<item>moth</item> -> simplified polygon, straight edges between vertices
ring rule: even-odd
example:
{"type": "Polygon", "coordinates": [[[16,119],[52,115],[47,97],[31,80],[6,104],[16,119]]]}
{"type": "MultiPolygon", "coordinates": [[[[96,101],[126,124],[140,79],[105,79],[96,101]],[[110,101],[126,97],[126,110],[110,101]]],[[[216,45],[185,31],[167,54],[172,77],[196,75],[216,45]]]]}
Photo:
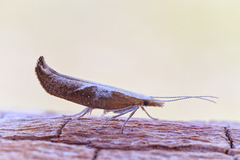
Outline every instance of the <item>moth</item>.
{"type": "Polygon", "coordinates": [[[165,101],[166,102],[175,101],[192,98],[196,98],[213,102],[215,102],[209,98],[218,98],[214,96],[187,96],[165,97],[159,97],[149,96],[126,90],[108,85],[86,80],[65,75],[57,72],[47,65],[45,61],[43,56],[40,56],[36,65],[35,70],[37,77],[45,91],[51,95],[79,104],[86,106],[84,110],[77,114],[72,116],[79,118],[87,114],[91,114],[93,109],[103,109],[105,114],[111,112],[118,114],[110,118],[97,128],[98,131],[101,127],[105,124],[113,119],[128,113],[131,112],[129,116],[123,124],[121,128],[122,134],[125,125],[138,109],[141,108],[150,118],[154,119],[156,118],[151,117],[145,109],[145,107],[151,106],[154,107],[163,107],[165,101]]]}

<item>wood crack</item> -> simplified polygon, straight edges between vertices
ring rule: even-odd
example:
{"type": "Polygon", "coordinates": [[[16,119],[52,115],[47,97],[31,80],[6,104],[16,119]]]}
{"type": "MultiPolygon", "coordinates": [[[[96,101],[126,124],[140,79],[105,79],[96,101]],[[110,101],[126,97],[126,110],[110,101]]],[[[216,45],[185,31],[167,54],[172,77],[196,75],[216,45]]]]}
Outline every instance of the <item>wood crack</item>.
{"type": "Polygon", "coordinates": [[[228,139],[231,149],[233,149],[233,142],[231,136],[229,132],[229,129],[226,127],[224,127],[225,131],[225,134],[228,139]]]}
{"type": "Polygon", "coordinates": [[[225,134],[228,140],[228,142],[230,146],[231,149],[230,149],[227,149],[225,153],[225,154],[230,155],[231,150],[232,149],[235,148],[233,146],[233,141],[229,132],[230,132],[228,128],[226,127],[224,127],[225,131],[225,134]]]}
{"type": "Polygon", "coordinates": [[[95,154],[94,152],[94,156],[92,160],[96,160],[98,156],[98,152],[99,153],[101,149],[96,149],[95,154]]]}
{"type": "Polygon", "coordinates": [[[60,136],[62,133],[63,128],[65,127],[68,122],[72,121],[72,119],[68,119],[67,121],[66,119],[59,129],[57,133],[57,136],[55,137],[60,137],[60,136]]]}

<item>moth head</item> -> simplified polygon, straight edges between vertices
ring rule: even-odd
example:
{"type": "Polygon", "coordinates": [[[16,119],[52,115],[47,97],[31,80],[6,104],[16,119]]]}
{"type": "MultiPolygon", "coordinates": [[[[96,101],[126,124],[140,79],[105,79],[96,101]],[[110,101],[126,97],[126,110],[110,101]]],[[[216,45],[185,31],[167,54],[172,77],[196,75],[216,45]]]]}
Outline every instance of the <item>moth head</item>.
{"type": "Polygon", "coordinates": [[[164,103],[158,100],[153,100],[155,99],[150,100],[148,99],[144,99],[146,100],[142,100],[142,106],[152,106],[159,107],[163,107],[164,103]]]}

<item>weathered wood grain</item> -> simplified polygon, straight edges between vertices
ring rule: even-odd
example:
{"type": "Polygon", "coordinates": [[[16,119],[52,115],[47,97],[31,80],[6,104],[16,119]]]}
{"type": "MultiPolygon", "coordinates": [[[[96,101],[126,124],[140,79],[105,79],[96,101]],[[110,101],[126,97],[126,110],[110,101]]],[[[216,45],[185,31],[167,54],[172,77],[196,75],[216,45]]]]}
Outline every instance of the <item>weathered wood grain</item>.
{"type": "Polygon", "coordinates": [[[183,159],[240,159],[240,124],[228,122],[212,122],[208,123],[204,122],[165,121],[161,120],[141,119],[132,118],[127,124],[124,129],[124,134],[121,133],[121,126],[126,118],[119,118],[108,123],[96,132],[96,130],[107,118],[91,116],[73,120],[69,117],[63,117],[60,115],[48,114],[38,115],[14,113],[4,113],[0,112],[0,157],[6,159],[84,159],[150,159],[170,159],[174,158],[183,159]]]}
{"type": "Polygon", "coordinates": [[[8,118],[8,115],[6,113],[5,117],[0,119],[0,137],[7,139],[20,140],[18,139],[45,140],[49,140],[54,137],[58,137],[61,132],[62,127],[67,123],[70,118],[56,117],[51,118],[43,116],[44,117],[32,117],[30,116],[24,117],[20,114],[19,116],[13,117],[8,118]]]}
{"type": "Polygon", "coordinates": [[[232,148],[229,152],[230,155],[233,155],[240,154],[240,128],[229,128],[228,130],[228,134],[230,138],[229,140],[231,141],[231,148],[232,148]]]}
{"type": "Polygon", "coordinates": [[[170,151],[155,150],[147,151],[135,151],[111,150],[105,150],[105,149],[98,152],[98,156],[96,160],[119,160],[126,159],[137,160],[141,159],[142,160],[144,159],[149,160],[160,160],[165,159],[165,160],[169,159],[186,160],[209,159],[228,160],[233,160],[233,157],[222,153],[210,152],[206,153],[196,152],[190,152],[170,151]]]}
{"type": "Polygon", "coordinates": [[[122,119],[118,119],[110,122],[101,129],[96,132],[96,128],[102,124],[107,118],[96,118],[91,117],[87,118],[82,118],[79,120],[69,121],[63,129],[62,133],[59,138],[54,138],[53,141],[56,142],[62,142],[72,144],[88,144],[89,146],[104,149],[121,149],[125,150],[129,149],[136,150],[146,150],[155,149],[170,150],[187,151],[210,152],[217,152],[226,153],[230,147],[228,139],[226,136],[225,128],[221,126],[220,127],[216,125],[200,123],[189,122],[171,121],[166,121],[143,119],[131,119],[125,127],[123,135],[121,132],[121,126],[125,121],[122,119]]]}
{"type": "Polygon", "coordinates": [[[3,160],[15,160],[13,159],[22,160],[30,159],[34,160],[38,159],[49,160],[70,160],[68,159],[77,160],[81,159],[84,160],[92,160],[94,157],[95,149],[90,149],[85,146],[75,145],[69,145],[61,143],[54,143],[45,141],[41,141],[37,140],[36,141],[26,140],[15,141],[11,140],[6,140],[0,139],[0,159],[3,160]]]}

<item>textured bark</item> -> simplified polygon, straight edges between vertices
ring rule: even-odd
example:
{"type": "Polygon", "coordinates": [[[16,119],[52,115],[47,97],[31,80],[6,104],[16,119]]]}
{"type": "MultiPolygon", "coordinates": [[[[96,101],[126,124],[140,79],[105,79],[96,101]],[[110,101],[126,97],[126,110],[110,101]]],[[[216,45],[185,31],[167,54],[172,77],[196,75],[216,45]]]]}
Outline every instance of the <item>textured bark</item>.
{"type": "Polygon", "coordinates": [[[240,159],[240,124],[228,122],[209,122],[211,123],[202,122],[166,121],[146,119],[139,119],[133,118],[126,124],[123,135],[121,132],[121,127],[124,122],[125,118],[119,118],[109,122],[96,132],[96,129],[108,118],[90,116],[74,120],[68,117],[63,117],[59,115],[50,114],[38,115],[14,113],[0,113],[0,155],[1,159],[98,159],[96,160],[105,159],[172,159],[172,158],[185,159],[240,159]]]}

